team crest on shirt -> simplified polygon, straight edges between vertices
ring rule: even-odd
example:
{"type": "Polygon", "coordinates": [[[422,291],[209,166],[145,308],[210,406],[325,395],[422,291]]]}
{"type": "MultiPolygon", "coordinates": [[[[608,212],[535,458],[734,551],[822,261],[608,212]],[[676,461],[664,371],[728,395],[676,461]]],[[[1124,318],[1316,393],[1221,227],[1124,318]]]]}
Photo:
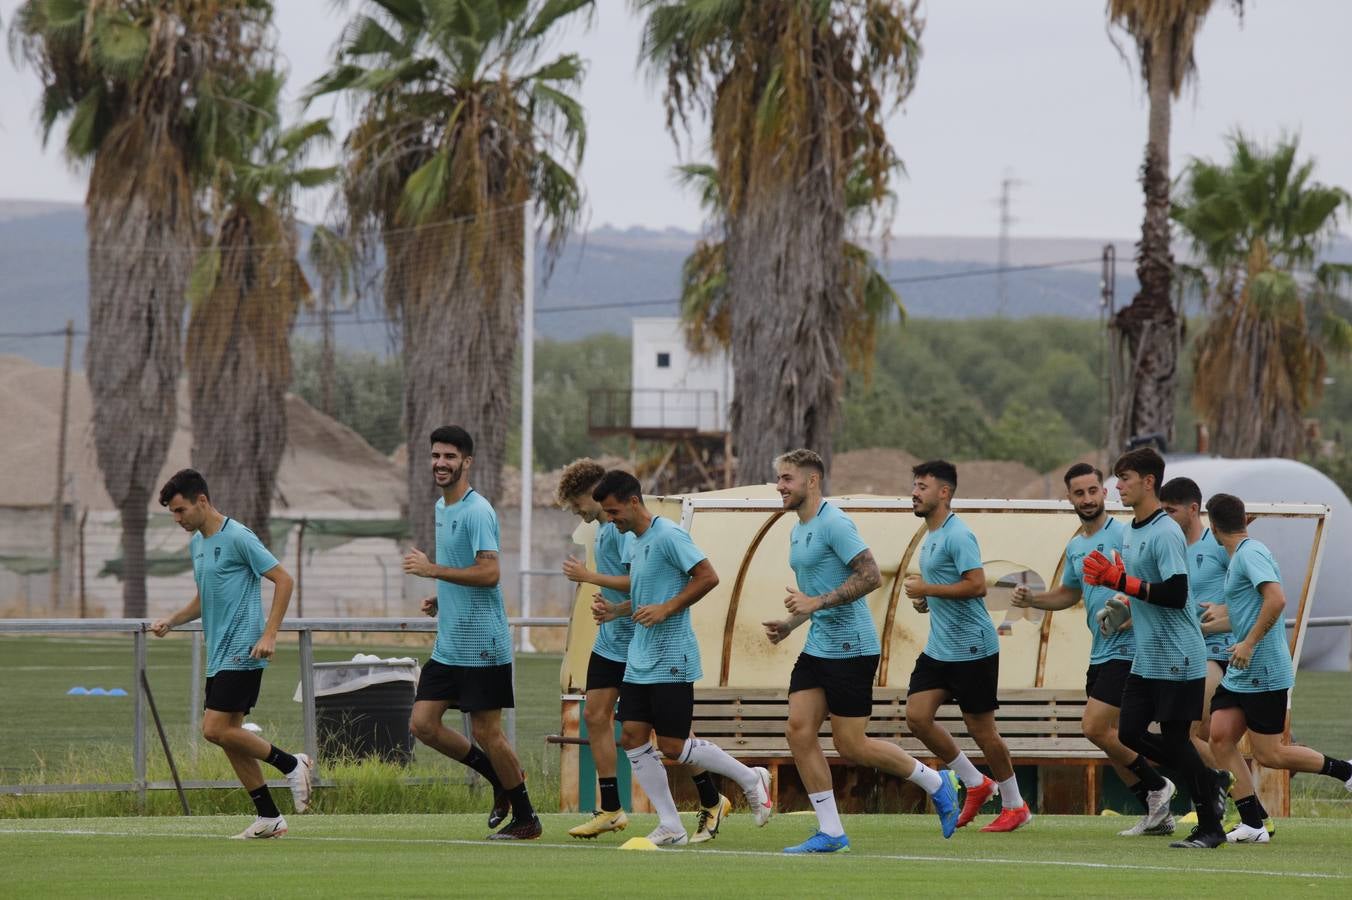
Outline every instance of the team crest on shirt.
{"type": "Polygon", "coordinates": [[[644,546],[644,554],[645,560],[648,558],[651,548],[650,546],[644,546]]]}
{"type": "Polygon", "coordinates": [[[1196,556],[1196,561],[1199,567],[1203,564],[1204,560],[1204,554],[1198,553],[1196,556]]]}
{"type": "Polygon", "coordinates": [[[222,548],[218,546],[218,547],[214,548],[214,560],[218,562],[221,554],[222,548]]]}
{"type": "Polygon", "coordinates": [[[805,539],[806,546],[809,548],[812,541],[813,534],[814,533],[810,532],[806,534],[805,539]]]}
{"type": "Polygon", "coordinates": [[[1096,545],[1097,551],[1101,553],[1105,551],[1105,546],[1102,542],[1096,545]]]}
{"type": "Polygon", "coordinates": [[[458,520],[453,520],[451,524],[451,528],[453,533],[455,532],[458,526],[458,520]]]}

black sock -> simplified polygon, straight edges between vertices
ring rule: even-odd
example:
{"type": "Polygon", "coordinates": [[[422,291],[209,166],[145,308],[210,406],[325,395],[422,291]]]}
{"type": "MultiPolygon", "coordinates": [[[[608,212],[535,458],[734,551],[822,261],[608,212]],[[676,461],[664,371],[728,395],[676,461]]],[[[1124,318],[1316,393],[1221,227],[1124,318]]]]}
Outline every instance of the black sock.
{"type": "Polygon", "coordinates": [[[1129,786],[1129,789],[1142,805],[1142,807],[1148,808],[1148,791],[1143,782],[1138,781],[1134,784],[1129,786]]]}
{"type": "Polygon", "coordinates": [[[1249,796],[1235,801],[1243,823],[1252,828],[1262,828],[1265,817],[1265,811],[1255,795],[1249,796]]]}
{"type": "Polygon", "coordinates": [[[487,755],[477,746],[472,745],[468,754],[461,762],[481,775],[488,781],[495,791],[503,791],[502,785],[487,755]]]}
{"type": "Polygon", "coordinates": [[[265,785],[257,789],[249,791],[249,795],[255,806],[259,817],[266,818],[278,818],[280,813],[270,794],[269,788],[265,785]]]}
{"type": "Polygon", "coordinates": [[[1352,762],[1342,760],[1334,759],[1325,755],[1323,768],[1321,770],[1321,774],[1328,775],[1346,783],[1352,777],[1352,762]]]}
{"type": "Polygon", "coordinates": [[[615,812],[620,810],[621,806],[619,795],[617,777],[598,778],[601,798],[600,809],[606,812],[615,812]]]}
{"type": "Polygon", "coordinates": [[[1163,789],[1165,785],[1165,781],[1144,756],[1138,754],[1137,758],[1126,767],[1140,780],[1139,782],[1145,791],[1153,791],[1163,789]]]}
{"type": "Polygon", "coordinates": [[[707,771],[691,777],[698,792],[700,805],[707,809],[718,805],[720,795],[711,775],[707,771]]]}
{"type": "Polygon", "coordinates": [[[264,761],[278,769],[284,775],[290,774],[295,769],[298,764],[297,759],[292,755],[281,750],[274,745],[270,747],[270,752],[264,761]]]}
{"type": "Polygon", "coordinates": [[[535,817],[535,813],[527,792],[526,784],[523,780],[517,787],[505,791],[511,803],[513,819],[524,821],[529,821],[535,817]]]}

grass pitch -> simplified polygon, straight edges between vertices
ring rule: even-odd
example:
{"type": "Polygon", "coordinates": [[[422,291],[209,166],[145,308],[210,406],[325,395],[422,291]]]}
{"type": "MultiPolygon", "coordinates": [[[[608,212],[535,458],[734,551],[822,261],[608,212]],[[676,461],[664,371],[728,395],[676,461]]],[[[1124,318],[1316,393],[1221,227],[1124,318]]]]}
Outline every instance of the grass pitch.
{"type": "Polygon", "coordinates": [[[944,842],[932,815],[845,817],[853,852],[819,857],[784,857],[779,850],[806,837],[816,824],[810,815],[780,815],[758,830],[744,813],[731,816],[712,844],[645,852],[617,852],[621,842],[655,827],[655,816],[634,816],[627,831],[587,842],[571,839],[564,833],[580,816],[546,815],[544,839],[505,846],[481,840],[486,832],[482,815],[322,816],[294,817],[286,838],[245,842],[226,839],[250,821],[241,817],[0,820],[0,895],[53,897],[244,896],[324,897],[471,896],[591,897],[621,892],[657,896],[840,896],[862,890],[874,895],[1095,897],[1225,896],[1352,896],[1352,856],[1332,849],[1348,846],[1347,820],[1283,819],[1272,845],[1230,846],[1211,851],[1170,850],[1162,838],[1118,838],[1123,819],[1041,816],[1028,828],[1009,835],[981,834],[970,826],[944,842]]]}

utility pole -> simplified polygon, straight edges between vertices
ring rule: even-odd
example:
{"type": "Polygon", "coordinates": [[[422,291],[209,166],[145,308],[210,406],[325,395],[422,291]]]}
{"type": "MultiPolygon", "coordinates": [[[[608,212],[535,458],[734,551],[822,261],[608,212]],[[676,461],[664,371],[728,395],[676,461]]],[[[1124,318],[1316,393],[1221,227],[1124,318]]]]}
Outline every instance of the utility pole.
{"type": "Polygon", "coordinates": [[[62,591],[62,530],[64,507],[65,470],[69,413],[69,404],[74,326],[73,320],[68,320],[65,332],[65,344],[56,466],[56,482],[53,501],[52,566],[50,573],[50,605],[49,614],[55,614],[60,603],[62,591]]]}
{"type": "Polygon", "coordinates": [[[1008,299],[1006,271],[1010,266],[1009,251],[1009,234],[1011,225],[1017,220],[1010,213],[1012,189],[1024,183],[1013,177],[1013,171],[1007,168],[1001,182],[1001,192],[997,202],[999,209],[999,234],[997,271],[997,316],[1003,316],[1007,308],[1008,299]]]}

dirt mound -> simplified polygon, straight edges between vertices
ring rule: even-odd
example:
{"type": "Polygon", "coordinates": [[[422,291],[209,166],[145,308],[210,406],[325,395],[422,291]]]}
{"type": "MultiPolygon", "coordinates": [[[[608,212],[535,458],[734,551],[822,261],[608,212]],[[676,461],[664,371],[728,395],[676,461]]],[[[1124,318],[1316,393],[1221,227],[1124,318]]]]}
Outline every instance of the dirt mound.
{"type": "MultiPolygon", "coordinates": [[[[348,428],[320,413],[294,395],[287,395],[288,438],[278,475],[274,507],[275,512],[361,509],[384,510],[398,509],[404,501],[404,486],[401,472],[348,428]]],[[[9,423],[4,440],[4,466],[0,468],[0,506],[50,505],[55,488],[62,374],[61,369],[43,367],[16,356],[0,356],[0,420],[9,423]]],[[[65,499],[87,509],[104,510],[113,508],[98,467],[94,448],[91,396],[83,373],[73,373],[71,377],[65,499]]],[[[177,470],[191,464],[192,431],[187,386],[184,380],[178,388],[176,429],[156,487],[177,470]]],[[[153,497],[152,508],[159,509],[153,497]]]]}
{"type": "MultiPolygon", "coordinates": [[[[889,496],[910,496],[912,477],[911,468],[921,460],[903,450],[887,448],[870,448],[834,454],[829,489],[833,495],[874,494],[889,496]]],[[[959,498],[1003,499],[1023,497],[1022,491],[1039,478],[1036,471],[1018,462],[999,460],[973,460],[956,463],[959,474],[959,498]]]]}

